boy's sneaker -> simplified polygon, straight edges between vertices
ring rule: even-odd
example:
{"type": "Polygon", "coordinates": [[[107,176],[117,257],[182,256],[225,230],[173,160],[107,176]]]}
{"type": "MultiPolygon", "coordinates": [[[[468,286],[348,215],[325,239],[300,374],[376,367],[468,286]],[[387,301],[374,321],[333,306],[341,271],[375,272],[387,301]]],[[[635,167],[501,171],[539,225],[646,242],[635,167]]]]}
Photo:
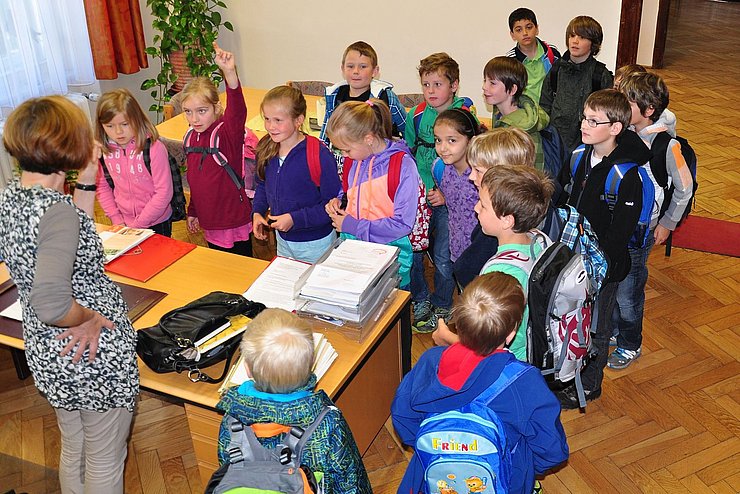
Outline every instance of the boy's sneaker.
{"type": "Polygon", "coordinates": [[[623,369],[627,367],[636,359],[641,355],[641,348],[639,348],[635,351],[633,351],[618,347],[616,350],[609,355],[607,363],[608,367],[617,370],[623,369]]]}
{"type": "Polygon", "coordinates": [[[420,302],[412,302],[414,324],[420,323],[425,321],[429,319],[432,315],[432,305],[428,300],[424,300],[420,302]]]}
{"type": "MultiPolygon", "coordinates": [[[[581,408],[580,407],[577,391],[575,385],[571,385],[564,389],[556,392],[555,394],[559,401],[562,409],[568,410],[581,408]]],[[[586,401],[592,401],[600,397],[602,391],[601,388],[593,391],[585,390],[584,391],[586,401]]]]}
{"type": "Polygon", "coordinates": [[[451,314],[451,308],[444,308],[434,307],[430,314],[430,317],[424,321],[419,321],[413,326],[412,330],[417,333],[422,334],[430,333],[436,330],[438,319],[443,319],[446,323],[449,319],[451,314]]]}

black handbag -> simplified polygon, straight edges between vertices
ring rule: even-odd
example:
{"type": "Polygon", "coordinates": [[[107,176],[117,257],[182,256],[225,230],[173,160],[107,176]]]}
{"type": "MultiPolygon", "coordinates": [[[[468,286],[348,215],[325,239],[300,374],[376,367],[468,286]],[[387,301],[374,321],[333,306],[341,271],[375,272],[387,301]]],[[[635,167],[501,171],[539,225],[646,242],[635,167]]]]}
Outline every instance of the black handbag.
{"type": "Polygon", "coordinates": [[[200,355],[196,361],[195,342],[208,335],[220,326],[228,322],[227,317],[242,314],[252,319],[265,308],[264,304],[249,301],[240,295],[216,291],[204,296],[184,306],[173,310],[163,315],[157,325],[137,332],[137,353],[148,367],[158,373],[179,372],[188,371],[188,378],[194,382],[218,383],[223,380],[230,367],[232,358],[242,338],[234,337],[200,355]],[[223,360],[227,361],[221,376],[217,378],[212,378],[200,370],[223,360]]]}

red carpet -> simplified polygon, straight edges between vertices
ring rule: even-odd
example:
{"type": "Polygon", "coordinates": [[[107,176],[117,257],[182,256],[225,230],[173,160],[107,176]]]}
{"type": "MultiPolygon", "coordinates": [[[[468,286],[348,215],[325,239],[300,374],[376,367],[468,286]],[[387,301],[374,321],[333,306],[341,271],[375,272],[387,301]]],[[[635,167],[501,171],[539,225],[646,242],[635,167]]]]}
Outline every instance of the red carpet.
{"type": "Polygon", "coordinates": [[[736,257],[740,257],[740,223],[695,216],[689,216],[673,234],[672,245],[676,247],[736,257]]]}

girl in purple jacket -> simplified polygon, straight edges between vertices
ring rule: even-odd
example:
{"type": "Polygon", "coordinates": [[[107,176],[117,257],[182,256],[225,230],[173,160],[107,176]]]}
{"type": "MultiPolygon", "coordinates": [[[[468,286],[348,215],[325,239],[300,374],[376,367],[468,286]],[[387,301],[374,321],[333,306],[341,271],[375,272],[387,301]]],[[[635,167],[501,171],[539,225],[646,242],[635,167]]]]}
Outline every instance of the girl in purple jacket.
{"type": "Polygon", "coordinates": [[[171,218],[172,210],[170,204],[173,192],[172,180],[166,147],[158,140],[158,133],[132,94],[127,89],[117,89],[103,94],[97,105],[96,137],[103,145],[103,154],[97,179],[97,197],[105,213],[115,225],[124,225],[136,228],[149,228],[162,235],[171,236],[171,218]],[[151,174],[144,163],[143,151],[147,140],[150,140],[149,154],[151,174]],[[111,178],[114,188],[110,187],[106,174],[111,178]]]}
{"type": "Polygon", "coordinates": [[[325,203],[337,196],[341,187],[333,155],[318,139],[304,134],[301,130],[306,116],[306,101],[300,90],[287,86],[278,86],[268,92],[260,107],[267,133],[260,141],[257,147],[256,187],[253,208],[253,231],[257,239],[266,239],[268,227],[276,231],[277,255],[314,263],[330,247],[336,238],[330,219],[324,208],[325,203]]]}

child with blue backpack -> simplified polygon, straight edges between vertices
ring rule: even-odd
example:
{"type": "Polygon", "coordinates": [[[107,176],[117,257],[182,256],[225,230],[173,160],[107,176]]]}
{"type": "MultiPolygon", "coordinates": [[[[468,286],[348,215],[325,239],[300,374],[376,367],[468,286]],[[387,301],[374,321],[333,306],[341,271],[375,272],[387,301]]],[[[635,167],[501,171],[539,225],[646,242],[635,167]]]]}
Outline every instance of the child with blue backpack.
{"type": "MultiPolygon", "coordinates": [[[[583,145],[573,152],[569,166],[562,169],[561,184],[565,188],[566,203],[574,207],[589,221],[608,260],[607,276],[598,296],[596,310],[596,323],[592,321],[593,345],[597,356],[587,364],[581,376],[587,400],[593,400],[601,396],[604,368],[607,363],[609,343],[612,332],[612,315],[616,301],[617,287],[630,271],[631,260],[628,251],[628,244],[635,233],[643,213],[643,179],[639,168],[651,158],[650,150],[635,132],[628,130],[632,115],[629,102],[623,94],[613,89],[604,89],[591,94],[585,102],[580,126],[583,145]],[[619,176],[619,188],[613,191],[610,186],[617,182],[619,176]]],[[[578,408],[579,402],[575,388],[571,386],[557,393],[563,408],[578,408]]]]}
{"type": "MultiPolygon", "coordinates": [[[[448,234],[448,209],[439,199],[432,175],[432,164],[437,157],[434,138],[434,123],[441,112],[451,108],[463,108],[476,115],[472,100],[455,95],[459,86],[459,64],[446,53],[435,53],[421,60],[418,69],[425,101],[409,110],[404,137],[416,160],[417,169],[426,189],[428,202],[433,206],[429,224],[429,238],[446,238],[448,234]]],[[[429,319],[436,321],[438,317],[449,318],[455,284],[449,252],[444,242],[432,242],[431,255],[434,266],[434,291],[430,294],[424,275],[424,252],[414,252],[411,273],[411,288],[415,329],[422,328],[429,319]]]]}
{"type": "Polygon", "coordinates": [[[306,100],[298,89],[288,86],[279,86],[272,89],[265,95],[261,107],[267,133],[259,142],[257,147],[256,186],[253,210],[253,230],[256,238],[263,240],[267,238],[267,228],[276,230],[277,255],[312,263],[316,262],[335,240],[336,236],[330,219],[323,206],[340,192],[341,186],[333,155],[319,140],[300,131],[306,116],[306,100]]]}
{"type": "Polygon", "coordinates": [[[641,355],[642,325],[645,296],[645,287],[648,277],[647,259],[654,244],[662,245],[681,220],[692,198],[694,179],[683,155],[680,143],[676,139],[675,116],[666,109],[669,102],[669,92],[663,80],[656,74],[641,72],[626,76],[620,83],[620,88],[631,104],[631,128],[649,145],[653,154],[648,168],[656,194],[648,232],[643,245],[629,245],[631,268],[626,278],[619,284],[613,318],[617,347],[609,356],[607,364],[612,369],[624,369],[641,355]]]}
{"type": "Polygon", "coordinates": [[[514,338],[523,315],[525,297],[519,282],[507,274],[495,272],[477,278],[469,284],[453,311],[453,319],[460,342],[448,347],[434,347],[425,352],[399,386],[391,408],[394,427],[404,444],[414,447],[415,451],[398,490],[402,493],[439,492],[441,487],[461,492],[482,492],[481,488],[488,486],[491,492],[532,494],[536,477],[567,460],[569,452],[565,434],[560,419],[560,406],[537,369],[518,360],[503,347],[514,338]]]}

